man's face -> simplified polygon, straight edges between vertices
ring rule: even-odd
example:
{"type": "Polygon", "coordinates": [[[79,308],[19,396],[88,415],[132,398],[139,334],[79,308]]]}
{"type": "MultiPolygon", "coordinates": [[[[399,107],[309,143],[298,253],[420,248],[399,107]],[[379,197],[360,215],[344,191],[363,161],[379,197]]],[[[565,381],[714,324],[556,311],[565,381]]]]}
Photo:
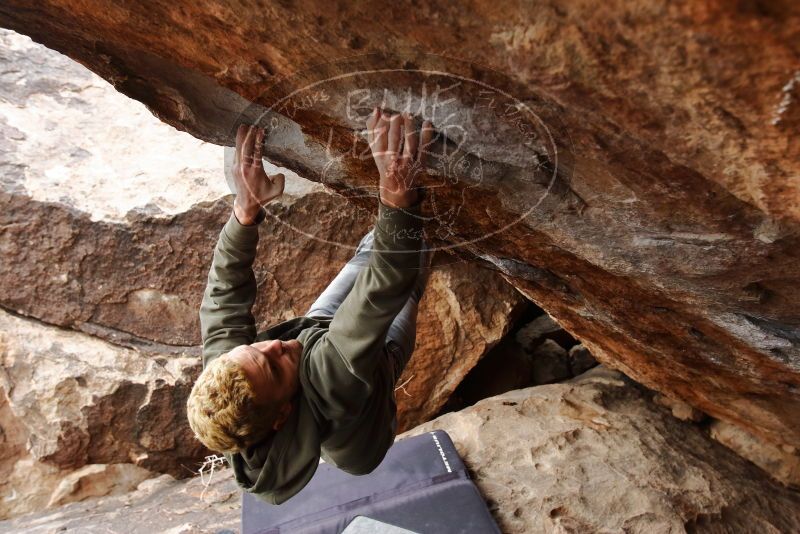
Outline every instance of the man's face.
{"type": "Polygon", "coordinates": [[[302,346],[297,340],[284,341],[276,340],[271,340],[236,347],[225,356],[239,363],[254,390],[258,404],[271,404],[279,406],[290,401],[299,387],[299,380],[298,369],[302,346]]]}

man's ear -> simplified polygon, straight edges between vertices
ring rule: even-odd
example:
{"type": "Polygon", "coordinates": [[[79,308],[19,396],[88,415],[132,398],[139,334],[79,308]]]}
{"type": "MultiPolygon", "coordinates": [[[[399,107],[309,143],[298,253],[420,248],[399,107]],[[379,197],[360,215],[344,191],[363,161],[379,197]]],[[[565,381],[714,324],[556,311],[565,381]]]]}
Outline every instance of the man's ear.
{"type": "Polygon", "coordinates": [[[273,430],[277,431],[281,428],[288,418],[291,412],[293,407],[291,402],[286,402],[279,408],[278,415],[273,425],[273,430]]]}

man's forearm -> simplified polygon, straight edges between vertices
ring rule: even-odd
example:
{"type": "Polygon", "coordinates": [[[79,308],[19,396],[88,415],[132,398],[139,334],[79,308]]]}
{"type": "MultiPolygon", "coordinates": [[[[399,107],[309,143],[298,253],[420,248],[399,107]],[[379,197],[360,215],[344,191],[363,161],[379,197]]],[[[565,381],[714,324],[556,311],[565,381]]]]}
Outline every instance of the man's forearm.
{"type": "MultiPolygon", "coordinates": [[[[318,350],[326,352],[315,356],[321,360],[338,360],[346,365],[350,373],[364,383],[371,383],[377,361],[375,356],[385,342],[385,338],[391,323],[404,306],[417,279],[422,238],[422,222],[419,216],[419,205],[403,210],[381,205],[374,235],[373,249],[369,263],[357,277],[352,289],[339,308],[332,321],[326,338],[318,350]]],[[[318,361],[323,365],[332,361],[318,361]]]]}
{"type": "Polygon", "coordinates": [[[256,335],[255,322],[251,310],[256,294],[256,282],[252,267],[256,253],[258,241],[258,225],[248,226],[242,225],[232,214],[220,234],[215,250],[206,288],[200,310],[200,318],[203,343],[203,355],[204,367],[213,359],[239,345],[252,343],[256,335]]]}

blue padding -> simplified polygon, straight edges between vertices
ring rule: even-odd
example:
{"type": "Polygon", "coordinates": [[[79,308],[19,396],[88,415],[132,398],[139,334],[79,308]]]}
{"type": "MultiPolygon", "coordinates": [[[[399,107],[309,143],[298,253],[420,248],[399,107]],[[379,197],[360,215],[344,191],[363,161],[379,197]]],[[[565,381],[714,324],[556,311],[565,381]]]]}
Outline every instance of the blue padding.
{"type": "Polygon", "coordinates": [[[394,443],[382,462],[370,475],[354,476],[326,464],[321,465],[308,485],[299,493],[280,506],[271,505],[248,493],[243,494],[242,519],[242,534],[315,533],[340,533],[359,515],[418,533],[433,532],[447,534],[480,532],[495,533],[499,531],[446,432],[438,430],[394,443]]]}

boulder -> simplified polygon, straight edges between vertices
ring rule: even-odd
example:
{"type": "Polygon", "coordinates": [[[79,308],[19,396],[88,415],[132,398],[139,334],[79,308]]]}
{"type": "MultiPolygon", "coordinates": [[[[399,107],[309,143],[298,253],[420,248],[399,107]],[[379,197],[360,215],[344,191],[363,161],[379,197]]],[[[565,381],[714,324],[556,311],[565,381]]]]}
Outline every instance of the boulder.
{"type": "Polygon", "coordinates": [[[548,314],[543,314],[538,317],[518,330],[515,335],[516,342],[526,351],[532,352],[546,340],[551,340],[567,350],[577,342],[552,318],[548,314]]]}
{"type": "Polygon", "coordinates": [[[800,251],[800,145],[793,143],[800,121],[800,97],[796,37],[800,11],[797,3],[780,1],[665,4],[656,0],[537,4],[531,8],[512,2],[477,2],[467,9],[453,4],[348,4],[331,11],[327,2],[225,5],[207,0],[179,4],[163,0],[124,3],[9,0],[0,5],[0,25],[22,32],[86,65],[125,94],[145,103],[160,119],[205,140],[230,146],[236,122],[259,120],[270,128],[266,155],[272,161],[339,191],[357,205],[374,205],[374,167],[368,156],[362,130],[364,115],[376,104],[430,118],[442,135],[431,150],[435,157],[425,182],[434,193],[427,205],[432,235],[467,259],[493,266],[601,359],[637,380],[716,417],[738,423],[774,441],[800,446],[800,373],[798,256],[800,251]]]}
{"type": "MultiPolygon", "coordinates": [[[[415,435],[437,428],[449,432],[503,533],[624,532],[648,534],[654,532],[795,532],[800,521],[800,495],[772,481],[765,473],[712,440],[700,427],[673,418],[667,410],[650,401],[651,394],[618,374],[599,367],[570,382],[534,387],[483,400],[475,406],[440,417],[399,437],[415,435]]],[[[3,532],[47,532],[88,529],[137,533],[162,532],[211,532],[236,531],[239,525],[239,491],[228,468],[209,478],[176,481],[167,476],[146,480],[132,493],[78,502],[0,523],[3,532]]]]}
{"type": "Polygon", "coordinates": [[[133,534],[150,534],[154,532],[178,534],[218,534],[238,532],[240,528],[241,499],[239,495],[240,491],[229,469],[217,472],[211,477],[177,480],[168,475],[164,475],[144,481],[133,491],[118,495],[112,495],[99,499],[89,499],[5,521],[0,521],[0,530],[4,532],[20,532],[41,534],[64,531],[87,532],[123,532],[133,534]]]}
{"type": "Polygon", "coordinates": [[[712,422],[710,426],[710,433],[711,437],[761,468],[783,484],[792,487],[796,490],[800,489],[800,453],[794,448],[788,445],[778,446],[764,440],[752,434],[741,428],[726,422],[717,420],[712,422]]]}
{"type": "Polygon", "coordinates": [[[135,490],[139,483],[153,476],[152,472],[132,464],[95,464],[82,467],[64,476],[52,494],[48,503],[48,507],[52,507],[82,500],[92,497],[123,494],[135,490]]]}
{"type": "Polygon", "coordinates": [[[118,93],[105,81],[74,61],[11,31],[0,29],[0,95],[0,163],[3,191],[25,193],[37,202],[63,204],[88,215],[91,221],[125,222],[128,212],[143,212],[152,215],[177,215],[197,203],[215,200],[228,192],[227,183],[221,180],[223,149],[177,132],[170,126],[156,120],[144,106],[118,93]]]}
{"type": "Polygon", "coordinates": [[[447,411],[458,410],[475,403],[483,399],[513,390],[531,386],[534,362],[528,353],[522,350],[512,335],[508,335],[478,363],[459,385],[454,396],[451,400],[451,404],[455,404],[454,408],[447,411]]]}
{"type": "Polygon", "coordinates": [[[138,483],[157,474],[141,467],[127,463],[89,465],[76,469],[64,469],[35,459],[26,449],[28,432],[11,410],[4,392],[0,391],[0,433],[4,434],[3,452],[0,456],[0,520],[94,497],[125,493],[135,489],[138,483]]]}
{"type": "MultiPolygon", "coordinates": [[[[2,499],[0,518],[95,495],[119,492],[153,472],[165,472],[180,478],[192,473],[207,451],[195,439],[185,418],[185,401],[202,364],[196,352],[189,354],[157,354],[120,347],[79,332],[58,329],[0,311],[0,389],[7,392],[0,410],[0,437],[3,441],[0,465],[2,499]]],[[[400,425],[431,418],[480,356],[503,335],[512,306],[508,301],[494,300],[491,308],[482,308],[486,313],[485,322],[475,319],[476,307],[466,308],[464,316],[452,315],[444,297],[451,300],[463,290],[449,285],[448,276],[461,277],[460,268],[475,272],[474,266],[454,264],[443,268],[433,280],[432,294],[442,299],[429,300],[437,317],[449,319],[442,324],[434,321],[421,326],[420,344],[431,343],[431,350],[419,350],[407,369],[403,393],[397,393],[400,425]],[[457,351],[459,358],[425,359],[427,354],[447,354],[443,347],[457,351]]],[[[510,299],[519,298],[503,280],[487,271],[490,277],[483,280],[487,286],[494,283],[496,292],[507,291],[510,299]]]]}
{"type": "Polygon", "coordinates": [[[90,497],[126,492],[155,471],[166,471],[182,477],[191,471],[207,451],[194,439],[185,418],[185,401],[200,366],[196,356],[163,355],[148,357],[134,350],[120,348],[81,333],[62,330],[0,312],[0,482],[0,517],[4,518],[90,497]]]}
{"type": "Polygon", "coordinates": [[[4,389],[0,386],[0,519],[43,509],[47,505],[51,491],[56,487],[63,473],[59,468],[39,462],[30,455],[27,450],[28,433],[26,427],[11,409],[4,389]]]}
{"type": "Polygon", "coordinates": [[[800,495],[771,480],[768,475],[742,458],[719,446],[700,427],[677,419],[650,400],[651,393],[617,373],[600,366],[568,382],[518,390],[484,400],[465,410],[444,415],[403,435],[416,435],[437,428],[449,433],[503,531],[507,533],[554,532],[794,532],[800,524],[800,495]]]}
{"type": "Polygon", "coordinates": [[[19,443],[19,432],[26,436],[25,448],[34,459],[61,469],[76,469],[90,464],[131,463],[146,469],[182,476],[186,466],[191,466],[207,452],[193,436],[185,417],[185,403],[193,382],[200,371],[201,364],[196,356],[164,355],[148,357],[135,350],[122,348],[83,334],[43,325],[0,311],[0,384],[8,399],[5,415],[14,417],[12,440],[19,443]]]}
{"type": "Polygon", "coordinates": [[[688,404],[678,399],[674,399],[657,393],[653,398],[654,402],[669,409],[674,417],[684,421],[701,422],[707,419],[707,415],[688,404]]]}
{"type": "MultiPolygon", "coordinates": [[[[231,210],[223,173],[223,150],[180,133],[153,118],[143,106],[117,93],[109,84],[72,61],[9,31],[0,32],[0,59],[7,67],[0,74],[0,86],[10,99],[0,103],[0,123],[13,134],[0,140],[0,156],[10,170],[0,185],[0,251],[6,260],[0,266],[0,305],[52,324],[69,327],[153,354],[196,354],[200,338],[197,315],[215,241],[231,210]]],[[[508,329],[525,299],[496,272],[447,257],[438,261],[420,308],[417,349],[402,381],[406,383],[397,396],[402,429],[427,420],[436,413],[463,377],[508,329]],[[482,299],[482,291],[492,291],[493,300],[482,299]]],[[[254,312],[260,327],[304,313],[354,251],[354,247],[373,223],[374,209],[359,209],[317,184],[288,173],[286,193],[268,207],[270,216],[261,230],[259,254],[255,267],[259,290],[254,312]]]]}
{"type": "Polygon", "coordinates": [[[571,376],[577,376],[598,365],[598,363],[589,350],[581,344],[577,344],[570,348],[568,355],[570,372],[571,376]]]}
{"type": "Polygon", "coordinates": [[[532,365],[531,385],[538,385],[551,383],[561,381],[571,377],[568,355],[567,351],[554,341],[550,339],[546,339],[530,353],[532,365]]]}
{"type": "Polygon", "coordinates": [[[523,309],[526,302],[514,288],[494,272],[463,262],[453,262],[436,267],[432,273],[419,307],[417,326],[417,343],[410,362],[399,380],[395,395],[398,411],[398,431],[406,430],[431,419],[442,407],[464,378],[495,345],[501,341],[523,309]],[[491,294],[493,298],[487,299],[485,294],[491,294]]]}
{"type": "Polygon", "coordinates": [[[512,333],[508,335],[481,360],[470,372],[459,386],[453,399],[456,409],[473,404],[482,399],[516,389],[562,381],[576,376],[597,365],[597,363],[587,349],[579,344],[574,346],[567,352],[563,345],[569,346],[575,341],[551,318],[544,314],[527,323],[517,324],[512,333]]]}

